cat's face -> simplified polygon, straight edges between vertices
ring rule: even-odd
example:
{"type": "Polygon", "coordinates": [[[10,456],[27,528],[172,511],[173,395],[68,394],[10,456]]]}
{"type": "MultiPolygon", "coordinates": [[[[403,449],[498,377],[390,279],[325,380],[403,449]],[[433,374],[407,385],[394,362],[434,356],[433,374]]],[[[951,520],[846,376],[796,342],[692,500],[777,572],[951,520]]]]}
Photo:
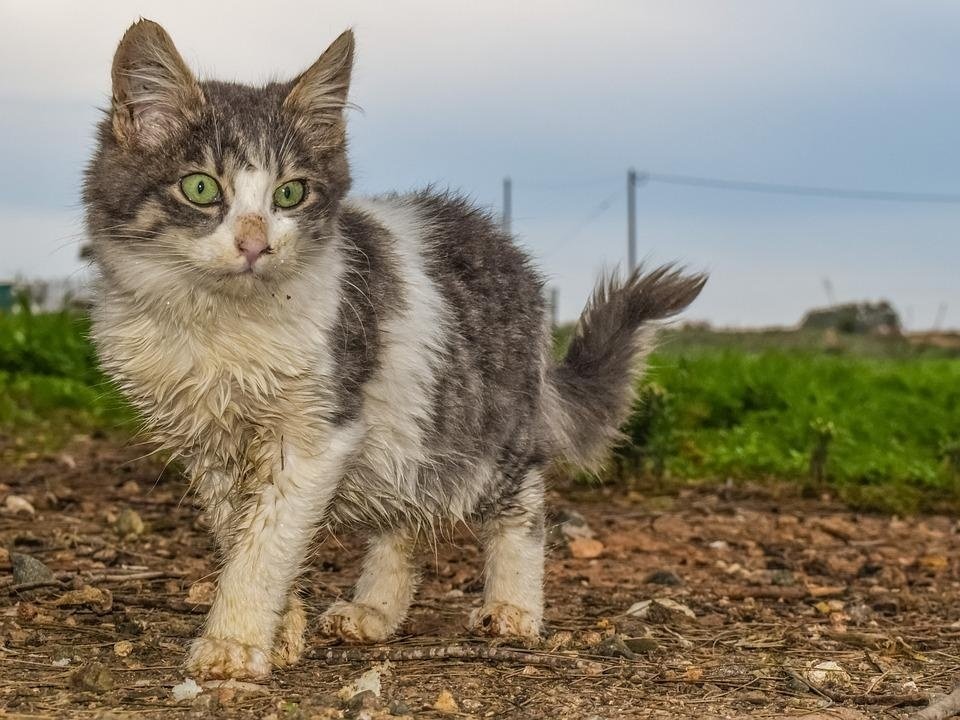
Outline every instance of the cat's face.
{"type": "Polygon", "coordinates": [[[138,292],[201,288],[214,292],[249,294],[275,289],[276,284],[301,274],[327,243],[339,204],[350,185],[343,115],[352,63],[353,39],[349,31],[338,38],[312,67],[293,81],[256,88],[228,83],[196,81],[161,26],[142,20],[128,30],[114,55],[112,112],[100,125],[98,148],[87,170],[84,197],[96,260],[115,281],[133,285],[138,292]]]}

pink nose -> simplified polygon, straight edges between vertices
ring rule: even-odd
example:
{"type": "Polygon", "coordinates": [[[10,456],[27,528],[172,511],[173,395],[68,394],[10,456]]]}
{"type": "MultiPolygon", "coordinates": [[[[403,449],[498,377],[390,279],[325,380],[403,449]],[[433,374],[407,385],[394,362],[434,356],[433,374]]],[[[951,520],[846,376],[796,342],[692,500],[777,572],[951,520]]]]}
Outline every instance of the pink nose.
{"type": "Polygon", "coordinates": [[[263,255],[273,252],[268,243],[265,222],[262,216],[253,214],[243,216],[238,220],[235,232],[235,243],[238,250],[247,260],[248,267],[252,268],[258,259],[263,255]]]}

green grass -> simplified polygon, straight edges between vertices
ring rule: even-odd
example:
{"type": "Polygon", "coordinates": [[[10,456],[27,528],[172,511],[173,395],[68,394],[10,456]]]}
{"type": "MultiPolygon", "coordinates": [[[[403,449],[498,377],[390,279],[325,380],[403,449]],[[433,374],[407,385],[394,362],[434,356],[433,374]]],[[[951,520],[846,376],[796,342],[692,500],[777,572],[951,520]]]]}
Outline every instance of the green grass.
{"type": "Polygon", "coordinates": [[[642,386],[638,409],[625,428],[634,443],[618,448],[607,476],[624,482],[641,477],[665,479],[745,480],[772,479],[797,481],[809,491],[830,490],[855,507],[901,512],[960,505],[960,361],[946,358],[884,359],[773,350],[750,353],[726,348],[705,351],[659,354],[651,359],[651,370],[642,386]]]}
{"type": "Polygon", "coordinates": [[[94,351],[87,338],[88,324],[85,318],[73,313],[35,314],[21,312],[16,314],[0,314],[0,433],[11,437],[27,452],[50,450],[61,446],[77,433],[106,432],[129,433],[134,425],[133,413],[96,367],[94,351]]]}
{"type": "MultiPolygon", "coordinates": [[[[789,481],[812,493],[829,491],[855,507],[896,512],[960,508],[960,362],[956,352],[918,347],[900,339],[842,336],[825,342],[821,333],[718,333],[702,330],[669,332],[641,385],[640,402],[625,429],[632,442],[617,449],[603,476],[607,481],[672,489],[692,482],[789,481]]],[[[37,315],[0,313],[0,433],[28,452],[55,450],[76,434],[102,432],[128,437],[135,426],[134,415],[97,369],[93,350],[87,339],[88,323],[81,315],[68,313],[37,315]]],[[[558,348],[568,336],[568,331],[558,333],[558,348]]]]}

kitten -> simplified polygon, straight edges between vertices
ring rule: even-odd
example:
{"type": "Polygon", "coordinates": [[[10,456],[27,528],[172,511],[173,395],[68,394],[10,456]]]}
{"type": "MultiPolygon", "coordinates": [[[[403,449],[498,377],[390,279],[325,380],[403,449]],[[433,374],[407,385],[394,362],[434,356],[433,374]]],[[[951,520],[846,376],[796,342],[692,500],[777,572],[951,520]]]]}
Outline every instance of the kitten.
{"type": "Polygon", "coordinates": [[[416,587],[415,543],[442,523],[469,521],[480,524],[486,555],[484,600],[469,621],[478,634],[537,637],[542,627],[544,469],[559,460],[590,467],[602,459],[631,406],[634,379],[650,343],[652,323],[682,311],[699,293],[706,279],[666,268],[600,284],[585,310],[564,361],[553,362],[540,276],[510,238],[484,213],[457,196],[427,192],[367,199],[351,197],[344,115],[353,56],[353,33],[345,32],[296,80],[253,87],[223,82],[197,82],[161,26],[142,19],[126,32],[114,56],[112,106],[99,128],[98,146],[86,172],[84,198],[98,277],[92,332],[104,367],[142,414],[154,439],[183,462],[209,519],[222,560],[218,589],[201,636],[188,649],[188,670],[211,677],[260,677],[297,660],[303,649],[305,610],[294,588],[314,537],[321,528],[344,526],[365,530],[370,539],[363,571],[350,600],[337,601],[320,618],[321,632],[350,641],[379,642],[394,633],[405,617],[416,587]]]}

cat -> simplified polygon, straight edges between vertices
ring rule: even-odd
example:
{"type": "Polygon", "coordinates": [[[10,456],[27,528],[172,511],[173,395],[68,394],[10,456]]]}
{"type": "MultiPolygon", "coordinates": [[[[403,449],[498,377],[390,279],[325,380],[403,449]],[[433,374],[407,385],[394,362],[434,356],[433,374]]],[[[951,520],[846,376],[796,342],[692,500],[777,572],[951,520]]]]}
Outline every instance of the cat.
{"type": "Polygon", "coordinates": [[[195,79],[161,25],[141,19],[126,31],[113,59],[111,106],[98,128],[97,146],[85,174],[83,196],[97,274],[91,330],[102,366],[138,410],[154,441],[182,462],[210,524],[222,563],[217,591],[200,636],[188,647],[186,670],[207,677],[259,678],[296,661],[304,650],[305,611],[295,587],[315,535],[324,528],[350,527],[370,536],[364,568],[350,599],[338,600],[320,617],[320,633],[351,642],[377,642],[388,638],[404,620],[417,586],[416,543],[446,524],[466,521],[480,526],[486,560],[482,603],[468,621],[477,634],[536,638],[543,625],[544,471],[558,461],[591,468],[604,458],[631,406],[635,381],[658,321],[679,313],[699,294],[707,278],[668,266],[601,281],[584,311],[564,360],[554,361],[541,275],[491,216],[455,194],[429,191],[364,199],[347,195],[351,184],[344,117],[354,52],[352,31],[341,34],[312,66],[292,81],[255,86],[195,79]]]}

